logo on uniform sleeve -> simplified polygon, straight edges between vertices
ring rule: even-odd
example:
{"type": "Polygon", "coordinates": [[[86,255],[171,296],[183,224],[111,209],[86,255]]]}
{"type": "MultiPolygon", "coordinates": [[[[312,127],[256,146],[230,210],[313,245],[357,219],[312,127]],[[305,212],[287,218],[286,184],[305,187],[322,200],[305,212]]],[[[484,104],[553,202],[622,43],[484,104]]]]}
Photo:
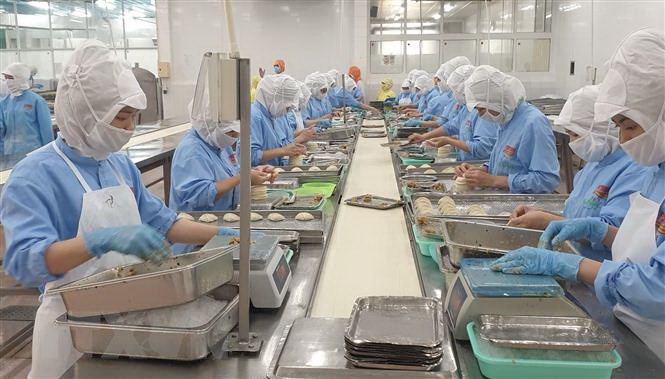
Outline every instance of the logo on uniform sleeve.
{"type": "Polygon", "coordinates": [[[609,190],[609,186],[605,185],[599,185],[593,192],[594,195],[600,199],[606,199],[608,198],[609,190]]]}
{"type": "Polygon", "coordinates": [[[513,147],[509,145],[506,145],[503,150],[504,155],[508,156],[506,157],[511,157],[515,156],[516,152],[516,148],[513,147]]]}
{"type": "Polygon", "coordinates": [[[236,154],[234,153],[230,153],[228,156],[229,161],[234,165],[238,164],[237,163],[236,154]]]}
{"type": "Polygon", "coordinates": [[[665,236],[665,211],[661,211],[656,221],[656,229],[659,234],[664,234],[665,236]]]}
{"type": "Polygon", "coordinates": [[[33,109],[33,105],[31,104],[24,104],[23,107],[24,109],[31,110],[33,109]]]}

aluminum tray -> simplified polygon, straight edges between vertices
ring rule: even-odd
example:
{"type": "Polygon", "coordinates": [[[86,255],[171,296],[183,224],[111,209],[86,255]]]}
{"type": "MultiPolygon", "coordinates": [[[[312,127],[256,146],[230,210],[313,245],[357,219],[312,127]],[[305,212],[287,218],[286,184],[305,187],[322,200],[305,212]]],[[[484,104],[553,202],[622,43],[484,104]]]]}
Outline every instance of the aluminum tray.
{"type": "MultiPolygon", "coordinates": [[[[461,267],[462,258],[471,258],[498,257],[518,248],[525,246],[537,247],[543,231],[505,226],[475,221],[443,219],[441,223],[444,241],[442,245],[446,247],[451,263],[457,267],[461,267]]],[[[580,254],[573,245],[566,241],[563,245],[556,250],[568,253],[580,254]]]]}
{"type": "Polygon", "coordinates": [[[610,333],[593,319],[576,317],[520,316],[480,315],[477,325],[480,336],[500,346],[515,348],[558,350],[601,351],[612,351],[617,343],[610,333]]]}
{"type": "Polygon", "coordinates": [[[85,317],[158,308],[182,304],[193,300],[230,281],[233,277],[232,246],[179,255],[165,260],[158,264],[147,262],[123,266],[101,272],[47,291],[46,295],[60,294],[69,315],[75,317],[85,317]],[[161,296],[154,296],[157,292],[161,296]]]}
{"type": "Polygon", "coordinates": [[[419,133],[421,134],[426,133],[431,130],[431,129],[423,127],[403,127],[397,126],[395,130],[395,136],[398,138],[406,138],[412,134],[415,133],[419,133]]]}
{"type": "MultiPolygon", "coordinates": [[[[315,219],[311,221],[299,221],[295,220],[295,216],[302,211],[292,210],[275,210],[271,211],[253,211],[264,217],[263,220],[256,222],[251,222],[251,226],[252,230],[259,230],[263,229],[270,230],[287,230],[299,232],[301,243],[322,243],[324,238],[325,218],[321,210],[307,211],[313,215],[315,219]],[[272,212],[279,213],[285,216],[286,220],[279,222],[274,222],[267,220],[267,216],[272,212]]],[[[228,212],[230,211],[216,212],[187,212],[196,218],[205,213],[210,213],[216,215],[218,219],[214,225],[238,228],[240,224],[239,222],[227,222],[223,221],[224,214],[229,213],[240,214],[236,211],[228,212]]]]}
{"type": "MultiPolygon", "coordinates": [[[[431,168],[441,173],[441,171],[447,168],[452,167],[456,167],[463,163],[468,163],[472,165],[480,166],[489,161],[483,160],[475,160],[473,161],[469,161],[461,162],[457,161],[441,163],[430,163],[431,168]]],[[[399,169],[401,174],[419,174],[428,168],[422,169],[418,168],[409,170],[405,169],[410,165],[401,164],[399,169]]]]}
{"type": "Polygon", "coordinates": [[[368,195],[356,196],[345,200],[345,203],[349,205],[361,207],[381,210],[385,210],[397,208],[403,206],[404,203],[400,200],[398,200],[367,194],[368,195]]]}
{"type": "Polygon", "coordinates": [[[280,172],[279,176],[286,178],[290,178],[293,177],[297,178],[302,177],[309,177],[313,176],[318,177],[329,177],[340,176],[342,172],[346,165],[340,164],[333,164],[339,168],[335,171],[329,171],[325,170],[331,165],[313,165],[291,166],[281,166],[280,168],[285,170],[284,172],[280,172]],[[301,172],[292,172],[291,170],[296,167],[300,167],[303,171],[301,172]],[[317,167],[322,171],[307,171],[312,167],[317,167]]]}
{"type": "Polygon", "coordinates": [[[432,348],[441,345],[444,338],[444,331],[441,327],[442,313],[440,300],[433,298],[402,296],[371,296],[358,298],[355,302],[345,332],[345,340],[357,345],[367,343],[432,348]]]}
{"type": "Polygon", "coordinates": [[[336,140],[349,138],[354,136],[355,132],[355,127],[335,127],[337,128],[332,128],[319,132],[316,136],[316,140],[336,140]]]}
{"type": "Polygon", "coordinates": [[[318,209],[325,201],[325,197],[321,195],[322,196],[300,196],[296,195],[293,200],[294,201],[285,200],[275,205],[275,210],[314,210],[318,209]]]}
{"type": "Polygon", "coordinates": [[[438,359],[436,363],[432,364],[418,365],[407,365],[395,364],[388,360],[382,360],[378,359],[372,362],[368,362],[368,359],[358,360],[348,353],[344,355],[348,361],[353,365],[360,368],[380,369],[389,370],[421,371],[430,371],[439,366],[443,358],[438,359]]]}
{"type": "Polygon", "coordinates": [[[510,213],[519,205],[526,205],[541,208],[551,212],[562,213],[567,199],[568,195],[545,194],[541,195],[492,194],[486,194],[482,195],[476,194],[444,194],[428,192],[417,192],[412,194],[412,199],[414,200],[420,197],[426,197],[431,201],[439,217],[453,217],[456,219],[477,219],[494,220],[507,222],[510,217],[510,213]],[[438,214],[438,208],[434,205],[444,196],[448,196],[455,201],[456,207],[460,215],[438,214]],[[488,215],[478,216],[468,215],[468,208],[473,205],[480,205],[488,215]]]}
{"type": "Polygon", "coordinates": [[[364,138],[383,138],[387,136],[387,133],[384,132],[380,133],[376,133],[364,131],[360,135],[364,138]]]}
{"type": "Polygon", "coordinates": [[[197,328],[176,328],[121,325],[109,324],[97,318],[85,320],[68,319],[66,314],[61,315],[55,322],[59,325],[69,326],[73,345],[79,352],[106,355],[184,361],[198,360],[207,357],[212,347],[221,341],[238,323],[238,309],[239,297],[237,293],[237,287],[228,285],[215,290],[210,294],[217,300],[229,301],[226,307],[215,316],[206,324],[197,328]]]}

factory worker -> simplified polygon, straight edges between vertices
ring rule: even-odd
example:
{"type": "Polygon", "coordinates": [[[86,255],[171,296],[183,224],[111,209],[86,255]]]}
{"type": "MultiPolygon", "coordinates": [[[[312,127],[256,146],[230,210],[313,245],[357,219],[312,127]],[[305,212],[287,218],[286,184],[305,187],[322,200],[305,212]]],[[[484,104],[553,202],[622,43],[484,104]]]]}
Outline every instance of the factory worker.
{"type": "Polygon", "coordinates": [[[344,89],[336,91],[328,95],[328,97],[336,103],[343,107],[344,106],[349,106],[359,108],[369,112],[380,113],[377,109],[368,105],[362,103],[356,100],[353,95],[357,86],[356,82],[350,77],[346,76],[344,79],[344,89]]]}
{"type": "MultiPolygon", "coordinates": [[[[649,175],[649,169],[634,162],[619,145],[618,128],[610,126],[609,119],[594,123],[594,106],[599,94],[599,86],[586,86],[570,94],[567,101],[555,123],[565,128],[570,137],[570,147],[575,154],[587,163],[575,176],[573,190],[566,202],[562,216],[538,208],[522,205],[514,209],[509,225],[533,229],[545,229],[550,222],[557,220],[587,217],[595,217],[608,224],[619,228],[629,207],[629,195],[641,189],[643,178],[649,175]]],[[[592,247],[581,243],[578,248],[584,256],[595,259],[611,259],[611,250],[601,245],[592,247]]]]}
{"type": "Polygon", "coordinates": [[[26,154],[54,140],[50,111],[46,101],[40,96],[31,91],[29,82],[31,74],[31,68],[22,63],[12,63],[2,73],[10,94],[0,101],[0,141],[3,146],[2,150],[5,155],[26,154]]]}
{"type": "Polygon", "coordinates": [[[417,108],[417,93],[415,89],[415,83],[418,77],[423,76],[427,76],[429,75],[426,71],[422,70],[415,69],[410,71],[407,77],[408,82],[410,87],[410,98],[411,102],[402,104],[398,106],[399,110],[403,112],[408,110],[417,108]]]}
{"type": "Polygon", "coordinates": [[[273,70],[274,74],[281,74],[285,72],[285,64],[284,60],[280,59],[276,59],[273,65],[273,70]]]}
{"type": "Polygon", "coordinates": [[[428,102],[433,98],[431,91],[434,85],[432,79],[428,76],[423,75],[417,78],[414,86],[416,93],[416,109],[409,109],[405,111],[406,115],[412,117],[420,117],[427,107],[428,102]]]}
{"type": "Polygon", "coordinates": [[[305,79],[305,84],[312,93],[307,105],[302,112],[303,117],[306,126],[310,126],[329,127],[331,124],[330,118],[332,118],[332,106],[327,97],[330,84],[329,77],[325,74],[317,72],[308,75],[305,79]]]}
{"type": "Polygon", "coordinates": [[[408,79],[405,79],[402,83],[400,93],[397,95],[396,102],[399,106],[402,106],[411,104],[411,97],[412,93],[411,92],[410,83],[408,79]]]}
{"type": "Polygon", "coordinates": [[[381,86],[377,94],[376,100],[379,101],[384,101],[387,99],[396,97],[396,95],[393,89],[393,83],[392,79],[386,78],[381,81],[381,86]]]}
{"type": "Polygon", "coordinates": [[[361,103],[364,103],[364,93],[362,89],[362,82],[361,71],[359,67],[355,66],[350,66],[348,70],[348,75],[353,79],[356,84],[356,86],[353,91],[353,95],[356,100],[361,103]]]}
{"type": "Polygon", "coordinates": [[[252,77],[250,95],[250,101],[253,103],[255,99],[256,91],[256,90],[261,79],[261,76],[257,75],[256,75],[252,77]]]}
{"type": "Polygon", "coordinates": [[[309,89],[303,82],[298,81],[299,90],[298,103],[298,107],[290,109],[290,110],[287,114],[287,121],[293,133],[295,142],[300,143],[305,143],[312,140],[316,137],[316,132],[314,126],[306,127],[302,115],[302,111],[308,103],[311,96],[309,89]]]}
{"type": "Polygon", "coordinates": [[[465,81],[474,73],[475,67],[470,65],[465,65],[458,68],[450,74],[447,83],[455,99],[461,106],[457,115],[443,126],[428,134],[438,133],[443,136],[427,139],[426,145],[437,148],[449,145],[459,150],[458,158],[459,161],[488,159],[496,142],[498,130],[496,124],[480,118],[476,109],[468,110],[466,106],[465,90],[465,81]]]}
{"type": "Polygon", "coordinates": [[[567,280],[578,280],[594,286],[595,293],[600,302],[614,310],[614,315],[635,333],[661,360],[665,362],[665,224],[665,96],[665,38],[660,30],[644,29],[631,34],[624,40],[608,63],[609,71],[600,86],[594,117],[599,122],[611,118],[619,129],[619,139],[622,149],[637,163],[645,166],[658,165],[656,169],[646,176],[641,190],[630,195],[630,207],[619,229],[595,217],[551,222],[540,240],[547,249],[566,240],[576,241],[585,240],[611,248],[612,260],[597,261],[575,255],[558,253],[549,250],[525,247],[512,252],[494,263],[493,268],[507,273],[556,275],[567,280]]]}
{"type": "Polygon", "coordinates": [[[465,96],[468,110],[477,109],[481,118],[498,125],[498,137],[490,156],[489,164],[479,168],[464,163],[456,168],[456,174],[465,178],[469,186],[496,188],[508,190],[512,193],[550,193],[560,184],[559,165],[553,133],[548,120],[536,107],[524,101],[525,89],[519,80],[492,67],[483,65],[478,67],[465,82],[465,96]]]}
{"type": "Polygon", "coordinates": [[[262,79],[257,89],[256,100],[251,108],[251,165],[256,166],[264,164],[279,166],[287,165],[288,160],[284,158],[305,154],[305,146],[297,143],[289,143],[285,145],[277,119],[287,114],[289,110],[297,108],[300,90],[297,81],[288,75],[269,75],[262,79]]]}
{"type": "MultiPolygon", "coordinates": [[[[39,287],[42,291],[57,287],[110,268],[139,262],[143,259],[160,260],[169,254],[167,241],[192,244],[204,244],[216,234],[237,235],[233,230],[176,219],[176,214],[146,189],[136,166],[123,154],[117,153],[133,134],[133,121],[137,112],[146,107],[147,100],[127,63],[121,60],[99,41],[91,40],[83,43],[75,50],[63,70],[57,91],[55,112],[61,134],[55,141],[30,154],[13,169],[0,198],[0,219],[7,237],[4,264],[5,271],[28,287],[39,287]]],[[[54,324],[55,319],[67,311],[59,294],[44,294],[37,312],[33,333],[31,378],[60,377],[81,355],[72,345],[69,327],[54,324]]]]}

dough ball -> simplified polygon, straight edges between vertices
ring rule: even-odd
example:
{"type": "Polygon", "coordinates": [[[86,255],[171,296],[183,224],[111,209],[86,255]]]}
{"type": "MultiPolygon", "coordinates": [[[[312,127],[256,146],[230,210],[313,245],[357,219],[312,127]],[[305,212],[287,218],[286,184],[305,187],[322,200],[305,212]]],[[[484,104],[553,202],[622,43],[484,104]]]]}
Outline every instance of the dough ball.
{"type": "Polygon", "coordinates": [[[178,214],[177,218],[180,219],[184,219],[194,221],[195,219],[193,216],[187,213],[183,212],[182,212],[178,214]]]}
{"type": "Polygon", "coordinates": [[[422,169],[429,169],[432,167],[428,164],[424,164],[419,167],[422,169]]]}
{"type": "Polygon", "coordinates": [[[430,175],[437,174],[437,171],[433,169],[426,169],[428,170],[424,171],[424,174],[430,175]]]}
{"type": "Polygon", "coordinates": [[[321,171],[321,169],[320,168],[316,166],[313,166],[309,168],[308,171],[313,172],[321,171]]]}
{"type": "Polygon", "coordinates": [[[338,167],[334,165],[331,165],[326,168],[326,171],[336,172],[338,171],[338,167]]]}
{"type": "Polygon", "coordinates": [[[296,220],[301,221],[309,221],[314,220],[314,216],[310,213],[306,212],[300,212],[302,213],[298,213],[295,217],[296,220]]]}
{"type": "Polygon", "coordinates": [[[293,167],[295,168],[291,169],[291,172],[302,172],[303,170],[299,167],[293,167]]]}
{"type": "Polygon", "coordinates": [[[284,220],[285,218],[282,214],[278,213],[270,213],[267,218],[268,218],[269,221],[276,222],[280,222],[284,220]]]}
{"type": "Polygon", "coordinates": [[[416,169],[416,167],[412,165],[410,165],[406,167],[407,172],[408,171],[416,169]]]}
{"type": "Polygon", "coordinates": [[[200,216],[199,219],[200,222],[211,223],[215,222],[219,219],[218,218],[216,215],[208,213],[207,213],[200,216]]]}
{"type": "Polygon", "coordinates": [[[223,216],[223,220],[226,222],[237,222],[241,219],[240,218],[237,214],[231,213],[227,213],[223,216]]]}
{"type": "Polygon", "coordinates": [[[252,212],[251,214],[250,212],[250,220],[253,222],[255,222],[263,220],[263,216],[257,213],[252,212]]]}
{"type": "Polygon", "coordinates": [[[455,167],[451,166],[452,167],[448,167],[441,171],[441,173],[446,174],[454,174],[455,172],[455,167]]]}

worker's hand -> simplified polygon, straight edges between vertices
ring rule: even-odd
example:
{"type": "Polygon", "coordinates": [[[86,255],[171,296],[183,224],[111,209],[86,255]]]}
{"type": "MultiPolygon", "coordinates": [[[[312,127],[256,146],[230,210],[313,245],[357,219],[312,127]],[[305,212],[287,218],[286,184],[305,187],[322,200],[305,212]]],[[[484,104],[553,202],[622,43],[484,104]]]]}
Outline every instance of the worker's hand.
{"type": "Polygon", "coordinates": [[[434,138],[424,141],[425,145],[430,147],[437,148],[444,146],[450,143],[449,137],[443,136],[442,137],[438,137],[434,138]]]}
{"type": "Polygon", "coordinates": [[[250,174],[251,178],[251,184],[254,185],[259,185],[263,184],[271,179],[271,174],[266,173],[258,170],[251,170],[250,174]]]}
{"type": "Polygon", "coordinates": [[[508,274],[521,274],[544,275],[557,276],[569,281],[576,281],[580,263],[584,258],[578,255],[565,253],[560,253],[538,248],[530,247],[523,247],[513,251],[493,262],[490,267],[494,271],[499,271],[508,274]]]}
{"type": "Polygon", "coordinates": [[[561,218],[551,213],[536,209],[535,209],[516,217],[511,217],[508,226],[512,226],[516,227],[543,230],[553,221],[560,220],[561,218]]]}
{"type": "Polygon", "coordinates": [[[486,171],[475,168],[471,168],[465,172],[463,176],[466,180],[467,184],[474,187],[496,187],[495,177],[486,172],[486,171]]]}
{"type": "Polygon", "coordinates": [[[422,120],[417,119],[413,118],[415,119],[410,119],[405,122],[404,125],[407,127],[417,127],[422,124],[422,120]]]}
{"type": "Polygon", "coordinates": [[[423,134],[417,133],[413,133],[408,136],[408,139],[409,143],[417,143],[421,142],[425,140],[425,136],[424,138],[423,134]]]}
{"type": "Polygon", "coordinates": [[[110,251],[115,251],[124,254],[133,255],[145,260],[156,261],[160,261],[171,255],[171,250],[166,241],[164,236],[151,227],[143,224],[104,228],[83,233],[83,239],[87,250],[91,256],[99,257],[110,251]]]}
{"type": "Polygon", "coordinates": [[[285,152],[284,156],[285,155],[291,157],[305,154],[307,148],[303,145],[298,143],[294,143],[288,145],[283,148],[285,152]]]}
{"type": "Polygon", "coordinates": [[[305,143],[315,138],[317,134],[315,128],[313,127],[309,127],[307,128],[302,130],[299,135],[295,138],[295,142],[298,143],[305,143]]]}
{"type": "Polygon", "coordinates": [[[381,112],[381,111],[374,107],[370,107],[372,106],[368,107],[370,108],[370,112],[375,114],[379,114],[380,116],[381,112]]]}
{"type": "Polygon", "coordinates": [[[462,163],[462,164],[455,167],[455,175],[459,177],[464,177],[464,175],[467,171],[471,170],[473,166],[467,163],[462,163]]]}
{"type": "Polygon", "coordinates": [[[526,205],[518,205],[518,206],[514,208],[511,214],[510,219],[512,219],[520,217],[531,211],[535,210],[539,209],[538,208],[526,205]]]}
{"type": "Polygon", "coordinates": [[[217,235],[222,236],[239,236],[240,234],[239,230],[234,229],[226,227],[219,227],[217,234],[217,235]]]}
{"type": "Polygon", "coordinates": [[[609,228],[607,224],[595,218],[577,218],[551,222],[541,236],[539,243],[539,247],[550,249],[554,246],[560,245],[565,241],[575,241],[586,240],[594,244],[600,244],[604,240],[609,228]]]}

